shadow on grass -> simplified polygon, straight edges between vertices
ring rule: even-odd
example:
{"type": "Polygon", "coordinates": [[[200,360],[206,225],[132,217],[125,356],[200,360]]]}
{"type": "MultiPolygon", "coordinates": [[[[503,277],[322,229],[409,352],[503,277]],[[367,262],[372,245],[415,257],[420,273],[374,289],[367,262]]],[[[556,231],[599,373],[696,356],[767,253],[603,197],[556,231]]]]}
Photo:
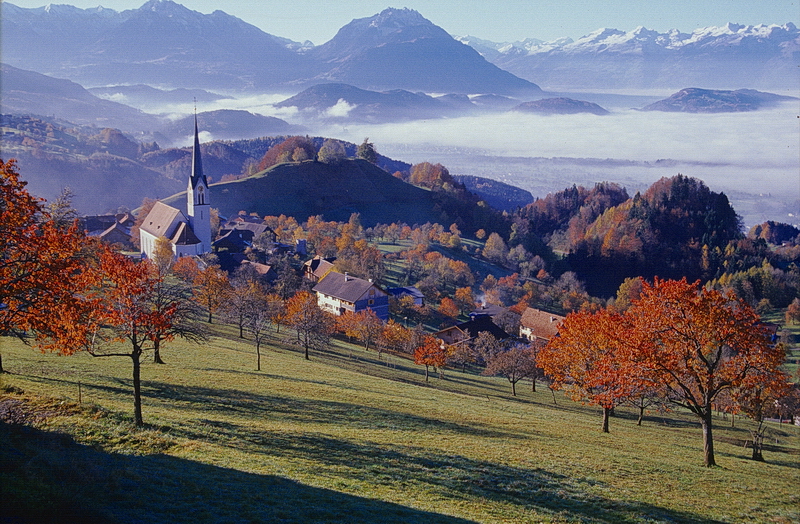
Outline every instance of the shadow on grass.
{"type": "Polygon", "coordinates": [[[531,437],[530,431],[524,434],[481,428],[478,424],[464,425],[419,415],[347,402],[269,395],[237,390],[180,385],[150,381],[143,384],[143,394],[148,397],[179,400],[171,409],[184,409],[197,412],[233,414],[246,418],[258,418],[264,420],[271,418],[318,424],[331,424],[373,429],[383,428],[460,434],[484,438],[522,439],[531,437]]]}
{"type": "MultiPolygon", "coordinates": [[[[718,521],[641,502],[608,499],[591,491],[605,487],[596,481],[566,476],[539,468],[523,468],[474,459],[456,454],[440,454],[426,448],[410,445],[390,445],[334,438],[323,434],[268,431],[256,431],[246,426],[205,420],[200,423],[213,428],[213,439],[221,444],[238,447],[250,454],[279,457],[283,460],[314,463],[321,475],[345,482],[359,481],[391,490],[408,490],[419,494],[434,493],[439,497],[457,502],[487,500],[513,509],[504,517],[513,521],[533,511],[560,520],[594,523],[651,521],[656,522],[717,524],[718,521]]],[[[210,433],[194,426],[169,431],[171,435],[194,440],[209,439],[210,433]]]]}
{"type": "Polygon", "coordinates": [[[56,523],[90,522],[97,524],[128,522],[161,522],[186,523],[210,522],[317,523],[421,523],[470,524],[467,520],[306,485],[277,476],[252,474],[163,455],[136,456],[109,454],[76,443],[69,437],[0,422],[0,439],[2,462],[0,522],[31,523],[45,522],[56,523]]]}

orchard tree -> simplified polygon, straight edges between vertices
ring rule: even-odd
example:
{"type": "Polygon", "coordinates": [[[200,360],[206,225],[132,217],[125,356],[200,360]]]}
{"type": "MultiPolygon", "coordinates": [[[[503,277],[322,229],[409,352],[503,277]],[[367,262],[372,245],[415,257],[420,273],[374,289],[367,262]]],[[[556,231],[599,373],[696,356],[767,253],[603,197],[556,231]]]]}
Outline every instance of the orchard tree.
{"type": "Polygon", "coordinates": [[[244,313],[244,323],[249,333],[251,334],[256,345],[257,365],[257,371],[261,371],[261,346],[266,339],[267,335],[268,329],[273,320],[274,308],[273,298],[265,293],[261,289],[254,287],[246,300],[242,305],[244,313]]]}
{"type": "Polygon", "coordinates": [[[618,405],[640,386],[637,379],[641,375],[634,370],[630,360],[626,358],[627,345],[621,341],[636,339],[633,328],[622,316],[604,309],[594,313],[586,312],[570,313],[558,328],[558,336],[552,338],[539,353],[537,361],[551,381],[551,389],[564,389],[573,400],[600,406],[603,410],[602,432],[609,433],[609,417],[614,407],[618,405]]]}
{"type": "MultiPolygon", "coordinates": [[[[82,300],[80,291],[92,282],[89,273],[99,245],[94,239],[87,239],[75,220],[69,225],[63,225],[50,217],[41,200],[30,195],[26,188],[27,183],[21,180],[14,160],[4,162],[0,159],[0,336],[13,335],[25,340],[28,332],[47,329],[63,310],[79,311],[82,300]]],[[[80,338],[78,325],[71,333],[80,338]]],[[[4,372],[0,353],[0,373],[4,372]]]]}
{"type": "Polygon", "coordinates": [[[785,357],[781,344],[771,345],[766,330],[750,306],[731,292],[722,292],[704,287],[699,282],[689,283],[685,279],[678,281],[656,279],[652,285],[644,282],[641,295],[629,311],[638,330],[649,335],[639,340],[633,356],[640,365],[644,366],[664,393],[669,402],[687,409],[698,417],[703,428],[704,464],[709,467],[716,465],[714,453],[712,429],[712,410],[715,399],[723,392],[730,389],[746,392],[763,386],[781,373],[780,369],[785,357]]]}
{"type": "Polygon", "coordinates": [[[231,288],[227,274],[221,270],[219,265],[212,264],[203,269],[198,271],[194,279],[194,292],[195,298],[199,303],[205,307],[208,313],[207,322],[212,324],[213,318],[213,314],[219,310],[226,302],[230,296],[231,288]]]}
{"type": "Polygon", "coordinates": [[[156,340],[171,340],[175,335],[170,331],[178,311],[177,305],[169,302],[161,309],[153,307],[153,290],[158,287],[159,274],[150,263],[138,263],[107,248],[103,248],[99,256],[99,264],[86,271],[91,278],[79,292],[81,300],[77,307],[58,305],[55,310],[57,314],[46,327],[38,332],[41,349],[57,351],[63,354],[71,354],[79,350],[84,350],[94,357],[124,357],[131,358],[134,405],[134,419],[137,426],[143,426],[141,392],[141,360],[145,352],[153,349],[156,340]]]}
{"type": "Polygon", "coordinates": [[[482,374],[486,376],[503,376],[509,381],[512,387],[512,395],[516,397],[516,383],[523,379],[532,377],[536,372],[536,362],[535,357],[529,347],[520,344],[516,344],[507,350],[497,354],[488,361],[487,366],[482,374]]]}
{"type": "Polygon", "coordinates": [[[309,291],[300,291],[288,300],[286,308],[286,322],[296,330],[298,342],[304,348],[304,359],[309,360],[309,348],[321,349],[328,344],[330,335],[334,328],[334,322],[331,316],[318,306],[316,296],[309,291]]]}
{"type": "Polygon", "coordinates": [[[442,368],[446,365],[448,353],[447,349],[440,340],[430,335],[425,335],[418,346],[414,349],[414,363],[425,366],[425,379],[427,383],[429,379],[429,367],[433,366],[434,370],[439,370],[440,379],[442,375],[442,368]]]}

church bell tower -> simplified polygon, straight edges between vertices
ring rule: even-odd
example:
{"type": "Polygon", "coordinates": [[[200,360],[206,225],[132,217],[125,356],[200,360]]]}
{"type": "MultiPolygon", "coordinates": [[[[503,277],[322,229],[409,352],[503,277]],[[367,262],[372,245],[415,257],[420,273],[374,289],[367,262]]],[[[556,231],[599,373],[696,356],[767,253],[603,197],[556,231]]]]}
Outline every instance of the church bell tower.
{"type": "Polygon", "coordinates": [[[207,179],[203,173],[200,148],[197,118],[195,114],[194,144],[192,158],[192,167],[187,190],[187,218],[194,233],[201,242],[198,254],[211,252],[210,197],[207,179]]]}

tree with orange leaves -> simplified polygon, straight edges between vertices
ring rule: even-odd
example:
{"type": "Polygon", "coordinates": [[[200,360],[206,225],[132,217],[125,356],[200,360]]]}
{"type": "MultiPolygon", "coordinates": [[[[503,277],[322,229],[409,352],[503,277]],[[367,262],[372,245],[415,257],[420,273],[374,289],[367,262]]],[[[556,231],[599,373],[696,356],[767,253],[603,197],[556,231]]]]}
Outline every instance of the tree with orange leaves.
{"type": "MultiPolygon", "coordinates": [[[[70,226],[52,218],[44,207],[43,201],[29,194],[25,181],[21,180],[14,160],[5,163],[0,159],[0,336],[13,335],[25,340],[28,332],[46,328],[60,308],[73,308],[80,299],[78,291],[98,245],[96,241],[87,239],[75,221],[70,226]]],[[[4,371],[0,354],[0,374],[4,371]]]]}
{"type": "Polygon", "coordinates": [[[304,358],[309,361],[309,350],[313,347],[319,349],[327,345],[330,335],[334,328],[334,321],[331,315],[325,312],[318,306],[316,296],[309,291],[300,291],[288,300],[286,308],[286,321],[296,331],[299,344],[304,348],[304,358]]]}
{"type": "Polygon", "coordinates": [[[377,316],[373,310],[369,309],[354,313],[348,312],[336,318],[336,327],[347,336],[358,340],[363,344],[366,351],[369,351],[371,345],[378,339],[382,332],[384,327],[384,323],[377,316]]]}
{"type": "Polygon", "coordinates": [[[79,300],[76,304],[56,304],[55,313],[49,323],[38,330],[39,344],[42,349],[70,354],[83,349],[95,357],[126,357],[131,359],[134,403],[134,419],[137,426],[143,426],[141,394],[141,360],[144,353],[154,349],[157,344],[171,340],[178,334],[173,329],[180,313],[180,305],[176,302],[155,303],[154,297],[163,277],[150,262],[139,263],[104,246],[100,251],[97,264],[92,265],[84,272],[83,287],[74,291],[79,300]]]}
{"type": "Polygon", "coordinates": [[[224,304],[232,290],[227,274],[221,270],[219,265],[210,265],[199,271],[193,280],[195,299],[204,306],[208,312],[207,322],[212,323],[213,317],[213,313],[217,312],[224,304]]]}
{"type": "Polygon", "coordinates": [[[438,369],[441,377],[442,375],[441,370],[446,365],[448,353],[447,349],[440,340],[430,335],[425,335],[422,340],[420,345],[414,350],[414,363],[425,366],[425,379],[428,383],[429,375],[429,367],[433,366],[434,370],[438,369]]]}
{"type": "Polygon", "coordinates": [[[638,331],[649,335],[637,344],[632,357],[649,372],[669,402],[687,409],[698,417],[703,428],[704,464],[709,467],[716,466],[712,434],[712,406],[716,398],[725,390],[736,390],[740,397],[745,393],[772,383],[775,379],[786,381],[780,369],[785,356],[781,345],[772,345],[758,316],[750,306],[730,292],[726,293],[704,287],[699,282],[689,283],[685,279],[678,281],[656,279],[652,285],[644,283],[640,297],[628,311],[638,331]]]}
{"type": "Polygon", "coordinates": [[[558,332],[538,354],[538,364],[552,380],[551,389],[563,389],[574,399],[602,407],[603,411],[602,432],[609,432],[609,417],[612,409],[623,401],[637,386],[635,379],[639,374],[628,369],[631,362],[625,355],[627,345],[622,341],[633,339],[633,328],[622,316],[604,309],[594,313],[584,311],[569,314],[559,328],[558,332]]]}

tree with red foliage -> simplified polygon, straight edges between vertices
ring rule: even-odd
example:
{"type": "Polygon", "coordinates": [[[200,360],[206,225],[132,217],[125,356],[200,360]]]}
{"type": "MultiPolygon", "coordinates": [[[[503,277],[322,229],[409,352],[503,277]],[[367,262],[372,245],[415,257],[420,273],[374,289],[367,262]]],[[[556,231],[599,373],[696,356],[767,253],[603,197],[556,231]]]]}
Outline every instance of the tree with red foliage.
{"type": "MultiPolygon", "coordinates": [[[[25,340],[28,332],[44,329],[54,320],[62,309],[76,308],[81,299],[79,294],[99,244],[95,241],[87,238],[75,221],[68,225],[60,223],[46,211],[41,200],[28,193],[25,181],[21,180],[14,160],[5,163],[0,159],[0,336],[13,335],[25,340]]],[[[4,371],[0,354],[0,373],[4,371]]]]}
{"type": "Polygon", "coordinates": [[[715,399],[726,390],[737,390],[740,395],[772,383],[776,379],[787,381],[780,368],[785,356],[781,345],[772,345],[758,316],[750,306],[730,292],[726,293],[703,287],[699,282],[689,283],[685,279],[678,281],[656,279],[652,285],[644,283],[641,296],[628,311],[637,330],[649,336],[638,341],[631,356],[639,365],[643,366],[661,389],[669,402],[687,409],[698,417],[702,425],[704,446],[704,465],[716,466],[712,433],[712,410],[715,399]]]}
{"type": "Polygon", "coordinates": [[[609,416],[614,407],[618,405],[639,385],[636,379],[640,374],[632,371],[625,353],[627,347],[623,340],[635,339],[632,326],[619,314],[604,309],[594,313],[584,311],[569,314],[559,328],[558,332],[538,354],[538,363],[551,379],[553,389],[563,389],[574,399],[602,407],[603,411],[602,432],[609,433],[609,416]]]}
{"type": "Polygon", "coordinates": [[[425,379],[427,383],[429,379],[429,366],[440,370],[440,379],[442,374],[441,370],[446,364],[448,352],[441,341],[430,335],[425,335],[422,340],[420,345],[418,345],[414,351],[414,363],[425,366],[425,379]]]}

